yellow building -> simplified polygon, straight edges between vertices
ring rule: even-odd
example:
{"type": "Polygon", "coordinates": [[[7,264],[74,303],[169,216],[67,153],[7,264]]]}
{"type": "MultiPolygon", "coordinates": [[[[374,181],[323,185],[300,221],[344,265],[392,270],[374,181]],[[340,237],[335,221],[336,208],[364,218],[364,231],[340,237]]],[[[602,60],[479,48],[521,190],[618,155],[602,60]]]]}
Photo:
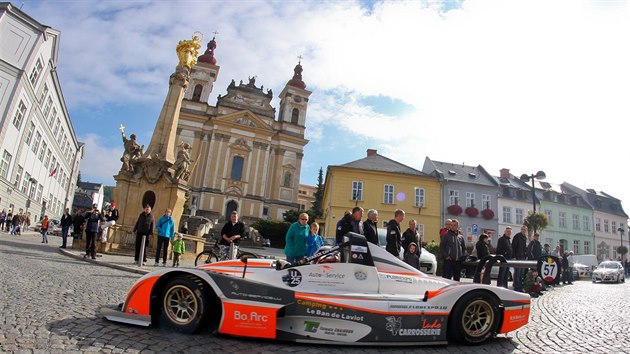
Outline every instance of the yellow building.
{"type": "Polygon", "coordinates": [[[213,53],[217,43],[213,38],[208,44],[208,48],[192,69],[190,82],[183,98],[177,132],[177,140],[180,146],[187,142],[191,147],[191,172],[187,182],[190,189],[188,204],[194,214],[220,221],[227,219],[232,211],[237,211],[245,221],[259,218],[281,220],[284,211],[298,209],[298,190],[304,147],[308,141],[304,137],[307,106],[311,92],[305,89],[306,85],[302,80],[302,66],[298,63],[294,69],[294,73],[280,93],[279,112],[270,104],[273,97],[272,90],[257,86],[255,77],[250,77],[247,83],[232,80],[227,89],[227,94],[217,96],[216,104],[211,104],[210,97],[220,70],[213,53]]]}
{"type": "Polygon", "coordinates": [[[418,230],[425,243],[433,241],[439,242],[439,229],[441,225],[441,188],[438,179],[410,167],[377,154],[377,150],[367,149],[367,157],[339,166],[328,166],[326,175],[322,207],[325,212],[321,220],[323,233],[326,237],[334,237],[336,224],[346,211],[358,206],[362,207],[365,211],[363,215],[365,220],[369,209],[377,209],[379,217],[378,225],[384,228],[384,224],[393,218],[396,209],[403,209],[406,214],[405,219],[401,225],[402,232],[408,228],[408,220],[415,219],[418,223],[418,230]]]}

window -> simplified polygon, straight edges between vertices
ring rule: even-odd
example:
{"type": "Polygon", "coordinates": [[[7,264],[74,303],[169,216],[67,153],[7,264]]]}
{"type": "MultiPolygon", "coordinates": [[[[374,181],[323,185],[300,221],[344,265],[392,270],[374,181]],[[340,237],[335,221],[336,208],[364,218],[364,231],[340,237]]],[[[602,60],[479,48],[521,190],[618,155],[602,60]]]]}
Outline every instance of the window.
{"type": "Polygon", "coordinates": [[[39,102],[40,104],[43,103],[43,102],[49,91],[48,87],[46,83],[44,83],[43,90],[42,89],[42,94],[40,95],[39,102]]]}
{"type": "Polygon", "coordinates": [[[590,248],[590,241],[584,241],[584,254],[589,254],[591,253],[590,248]]]}
{"type": "Polygon", "coordinates": [[[45,153],[47,149],[47,143],[44,141],[42,141],[42,144],[38,158],[42,163],[44,160],[45,153]]]}
{"type": "Polygon", "coordinates": [[[41,200],[43,193],[43,185],[39,184],[38,187],[36,196],[36,200],[39,204],[41,201],[41,200]]]}
{"type": "Polygon", "coordinates": [[[42,139],[41,133],[38,130],[36,133],[35,139],[32,145],[32,151],[36,154],[37,154],[39,147],[40,142],[42,139]]]}
{"type": "Polygon", "coordinates": [[[49,163],[51,158],[51,150],[49,149],[47,150],[46,159],[44,161],[44,167],[47,168],[48,168],[49,163]]]}
{"type": "Polygon", "coordinates": [[[516,224],[522,225],[523,223],[523,209],[519,208],[515,208],[515,220],[516,224]]]}
{"type": "Polygon", "coordinates": [[[597,232],[601,231],[601,219],[599,218],[595,218],[595,228],[597,232]]]}
{"type": "Polygon", "coordinates": [[[466,192],[466,207],[474,207],[475,205],[474,201],[475,197],[475,193],[471,192],[466,192]]]}
{"type": "Polygon", "coordinates": [[[35,125],[32,121],[29,126],[29,128],[26,134],[26,138],[25,141],[26,145],[30,145],[35,127],[35,125]]]}
{"type": "Polygon", "coordinates": [[[240,181],[242,177],[242,172],[244,159],[240,156],[235,156],[233,157],[231,174],[231,179],[236,181],[240,181]]]}
{"type": "Polygon", "coordinates": [[[52,173],[54,170],[57,163],[57,161],[56,157],[53,156],[52,162],[49,169],[49,173],[52,173]]]}
{"type": "Polygon", "coordinates": [[[609,226],[609,220],[604,219],[604,232],[606,233],[610,233],[609,226]]]}
{"type": "Polygon", "coordinates": [[[578,230],[580,229],[579,224],[579,215],[573,213],[572,218],[573,229],[578,230]]]}
{"type": "Polygon", "coordinates": [[[503,222],[506,223],[511,223],[511,208],[509,207],[505,207],[504,205],[503,210],[503,222]]]}
{"type": "Polygon", "coordinates": [[[48,120],[48,124],[51,129],[52,130],[55,119],[57,116],[57,112],[56,108],[53,108],[52,110],[52,114],[50,115],[50,119],[48,120]]]}
{"type": "MultiPolygon", "coordinates": [[[[43,115],[46,119],[47,118],[49,113],[52,106],[52,99],[49,95],[47,98],[47,100],[43,110],[43,115]]],[[[50,126],[50,121],[49,124],[50,126]]]]}
{"type": "Polygon", "coordinates": [[[362,200],[363,181],[353,181],[352,184],[352,200],[362,200]]]}
{"type": "Polygon", "coordinates": [[[587,216],[583,216],[583,230],[586,231],[590,231],[590,218],[587,216]]]}
{"type": "Polygon", "coordinates": [[[4,150],[4,151],[1,162],[0,163],[0,176],[6,179],[8,175],[8,172],[12,156],[7,150],[4,150]]]}
{"type": "Polygon", "coordinates": [[[295,108],[292,111],[291,123],[294,124],[298,124],[299,113],[299,109],[295,108]]]}
{"type": "Polygon", "coordinates": [[[292,185],[292,173],[290,172],[285,172],[283,183],[283,186],[286,187],[291,187],[292,185]]]}
{"type": "Polygon", "coordinates": [[[383,203],[386,204],[393,204],[394,186],[392,185],[385,184],[384,187],[384,192],[383,203]]]}
{"type": "Polygon", "coordinates": [[[552,218],[552,211],[550,210],[545,210],[545,212],[544,212],[547,217],[548,221],[549,226],[550,225],[553,225],[552,218]]]}
{"type": "Polygon", "coordinates": [[[23,183],[22,181],[21,191],[25,194],[28,188],[28,184],[30,183],[31,176],[28,172],[24,174],[23,183]]]}
{"type": "Polygon", "coordinates": [[[617,234],[617,226],[616,221],[612,221],[612,229],[611,227],[612,234],[617,234]]]}
{"type": "Polygon", "coordinates": [[[452,205],[459,204],[459,191],[455,190],[449,190],[449,205],[452,205]]]}
{"type": "Polygon", "coordinates": [[[29,197],[33,197],[35,192],[36,186],[36,184],[34,183],[29,183],[29,197]]]}
{"type": "Polygon", "coordinates": [[[580,241],[578,240],[574,240],[573,243],[573,250],[574,254],[580,254],[579,249],[580,241]]]}
{"type": "Polygon", "coordinates": [[[60,126],[60,122],[59,118],[57,118],[55,124],[55,126],[53,132],[54,137],[57,138],[57,135],[59,131],[60,126]]]}
{"type": "Polygon", "coordinates": [[[417,207],[424,207],[425,205],[425,189],[423,188],[415,188],[415,199],[414,199],[416,208],[417,207]]]}
{"type": "Polygon", "coordinates": [[[29,77],[29,80],[34,87],[36,84],[40,74],[43,68],[43,66],[40,58],[38,58],[34,67],[29,77]]]}
{"type": "Polygon", "coordinates": [[[566,228],[566,213],[564,212],[559,212],[559,227],[564,228],[566,228]]]}
{"type": "Polygon", "coordinates": [[[25,114],[27,108],[23,101],[20,100],[17,111],[15,113],[13,120],[13,124],[18,130],[21,128],[21,124],[25,114]]]}
{"type": "Polygon", "coordinates": [[[14,180],[14,184],[16,189],[19,189],[19,184],[21,181],[23,171],[23,167],[19,165],[16,166],[18,167],[14,170],[16,171],[14,180]]]}
{"type": "Polygon", "coordinates": [[[201,84],[197,84],[194,89],[193,93],[192,100],[193,101],[199,102],[200,100],[201,95],[203,87],[201,84]]]}
{"type": "MultiPolygon", "coordinates": [[[[417,224],[416,227],[416,229],[419,235],[420,240],[423,240],[424,238],[424,224],[417,224]]],[[[421,247],[421,245],[418,246],[421,247]]]]}
{"type": "Polygon", "coordinates": [[[487,194],[482,194],[482,208],[485,209],[491,209],[491,195],[487,194]]]}
{"type": "Polygon", "coordinates": [[[267,207],[263,207],[263,216],[268,216],[269,214],[269,208],[267,207]]]}

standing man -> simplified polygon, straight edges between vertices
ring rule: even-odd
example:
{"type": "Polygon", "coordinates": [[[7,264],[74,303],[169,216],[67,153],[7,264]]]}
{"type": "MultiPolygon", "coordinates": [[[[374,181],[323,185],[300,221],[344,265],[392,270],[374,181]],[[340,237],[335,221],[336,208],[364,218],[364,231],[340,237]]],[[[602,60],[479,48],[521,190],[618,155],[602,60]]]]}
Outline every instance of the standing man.
{"type": "Polygon", "coordinates": [[[352,209],[351,214],[345,215],[336,231],[336,244],[341,244],[343,241],[343,236],[350,232],[352,232],[363,235],[363,225],[361,221],[363,212],[363,208],[357,206],[352,209]]]}
{"type": "Polygon", "coordinates": [[[363,224],[363,229],[364,235],[367,241],[377,245],[379,245],[378,234],[378,227],[377,223],[378,213],[375,209],[369,209],[367,213],[367,220],[363,224]]]}
{"type": "Polygon", "coordinates": [[[388,252],[398,258],[402,258],[402,254],[400,254],[402,246],[402,237],[401,233],[400,224],[404,219],[405,215],[404,211],[400,209],[396,209],[394,216],[394,219],[392,219],[387,223],[386,249],[388,252]]]}
{"type": "MultiPolygon", "coordinates": [[[[506,227],[503,235],[499,238],[496,251],[496,255],[502,255],[507,260],[513,259],[512,258],[511,233],[512,230],[510,226],[506,227]]],[[[497,286],[501,287],[508,288],[508,277],[509,267],[500,267],[498,276],[497,281],[497,286]]]]}
{"type": "Polygon", "coordinates": [[[77,209],[76,213],[73,219],[73,237],[76,239],[80,240],[82,239],[83,231],[85,220],[84,216],[82,214],[80,209],[77,209]]]}
{"type": "Polygon", "coordinates": [[[232,211],[230,216],[230,220],[224,225],[221,231],[221,239],[219,243],[220,247],[224,248],[225,253],[221,253],[226,255],[230,259],[234,259],[236,256],[236,254],[240,240],[245,231],[245,227],[243,223],[239,219],[237,211],[232,211]],[[233,249],[232,254],[229,254],[229,249],[231,245],[235,245],[233,249]]]}
{"type": "Polygon", "coordinates": [[[144,235],[145,237],[144,250],[142,264],[143,266],[147,261],[147,250],[150,242],[150,238],[153,233],[154,225],[155,224],[153,215],[151,213],[151,206],[147,204],[144,209],[144,211],[140,214],[134,227],[132,232],[136,232],[135,249],[134,260],[134,264],[138,264],[140,262],[139,258],[142,244],[142,239],[144,235]]]}
{"type": "Polygon", "coordinates": [[[93,209],[85,214],[85,219],[87,220],[86,227],[86,253],[84,256],[84,258],[91,256],[92,259],[95,259],[96,251],[96,240],[99,229],[99,224],[103,219],[103,218],[98,209],[98,205],[93,203],[93,209]]]}
{"type": "Polygon", "coordinates": [[[67,245],[67,238],[70,227],[71,226],[73,225],[73,218],[70,212],[69,208],[66,208],[62,217],[61,218],[60,223],[62,228],[61,232],[62,240],[62,245],[59,247],[65,249],[67,245]]]}
{"type": "Polygon", "coordinates": [[[457,219],[452,219],[450,223],[450,230],[443,235],[442,236],[440,242],[440,250],[443,256],[443,265],[442,276],[447,279],[452,279],[456,281],[460,281],[462,260],[465,255],[466,251],[464,238],[459,232],[459,223],[457,219]]]}
{"type": "MultiPolygon", "coordinates": [[[[527,235],[528,229],[524,224],[519,231],[512,239],[512,254],[515,260],[527,260],[527,235]]],[[[515,267],[514,270],[513,283],[514,291],[523,292],[523,282],[525,274],[525,268],[515,267]]]]}
{"type": "Polygon", "coordinates": [[[532,241],[531,240],[527,247],[527,252],[528,256],[527,259],[532,260],[538,261],[538,260],[542,255],[542,250],[543,248],[539,240],[540,236],[539,233],[534,233],[532,241]]]}
{"type": "Polygon", "coordinates": [[[415,243],[417,246],[417,255],[420,256],[422,249],[422,241],[419,234],[417,230],[417,221],[412,219],[408,224],[408,229],[403,233],[402,238],[402,246],[404,250],[408,250],[411,243],[415,243]]]}
{"type": "Polygon", "coordinates": [[[287,262],[292,264],[300,262],[304,259],[307,250],[306,239],[309,234],[309,228],[307,224],[308,220],[308,214],[302,212],[299,216],[298,221],[294,222],[289,228],[286,234],[285,239],[286,244],[284,250],[287,262]]]}
{"type": "Polygon", "coordinates": [[[117,208],[116,207],[116,203],[112,202],[110,205],[109,213],[105,216],[105,223],[103,223],[102,228],[102,234],[101,241],[105,242],[107,240],[108,236],[108,231],[109,227],[115,225],[119,217],[119,212],[117,208]]]}
{"type": "Polygon", "coordinates": [[[167,208],[163,216],[158,220],[157,225],[157,229],[158,235],[156,249],[155,262],[154,266],[158,267],[159,263],[160,252],[162,249],[162,259],[163,261],[162,265],[166,267],[166,262],[168,249],[170,242],[174,237],[174,229],[175,227],[174,222],[171,216],[171,209],[167,208]]]}
{"type": "Polygon", "coordinates": [[[447,219],[446,218],[444,227],[441,229],[440,230],[440,237],[441,237],[448,232],[451,228],[451,226],[450,225],[452,220],[451,219],[447,219]]]}

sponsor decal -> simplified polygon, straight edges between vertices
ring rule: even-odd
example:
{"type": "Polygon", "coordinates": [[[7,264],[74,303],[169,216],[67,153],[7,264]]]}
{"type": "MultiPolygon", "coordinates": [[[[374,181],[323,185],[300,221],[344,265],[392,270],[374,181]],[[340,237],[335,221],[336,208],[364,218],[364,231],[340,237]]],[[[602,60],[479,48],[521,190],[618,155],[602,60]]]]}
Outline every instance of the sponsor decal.
{"type": "Polygon", "coordinates": [[[352,252],[363,253],[367,253],[367,249],[369,249],[365,246],[353,245],[351,246],[351,250],[352,252]]]}
{"type": "Polygon", "coordinates": [[[356,279],[361,281],[367,279],[367,274],[364,272],[360,271],[356,271],[354,274],[354,275],[356,279]]]}
{"type": "Polygon", "coordinates": [[[224,317],[220,329],[220,333],[265,338],[275,338],[276,324],[276,309],[223,302],[224,317]]]}
{"type": "Polygon", "coordinates": [[[392,303],[388,306],[391,311],[396,310],[412,310],[433,311],[446,311],[448,308],[448,306],[434,305],[427,305],[416,303],[392,303]]]}
{"type": "Polygon", "coordinates": [[[363,322],[365,317],[361,315],[353,315],[340,312],[328,311],[323,310],[315,308],[315,309],[311,308],[307,308],[305,312],[309,315],[312,315],[331,318],[341,319],[345,320],[363,322]]]}
{"type": "Polygon", "coordinates": [[[337,279],[344,279],[346,275],[342,273],[328,273],[324,271],[325,272],[309,272],[308,276],[314,278],[337,279]]]}
{"type": "Polygon", "coordinates": [[[302,279],[302,276],[300,272],[296,269],[289,269],[287,274],[282,277],[283,282],[287,285],[291,287],[293,287],[297,286],[301,283],[302,279]]]}
{"type": "Polygon", "coordinates": [[[402,323],[402,318],[397,316],[389,316],[385,318],[387,322],[385,327],[387,331],[391,332],[393,336],[440,336],[442,333],[442,323],[437,319],[431,322],[427,322],[424,318],[421,323],[419,328],[403,328],[402,323]]]}
{"type": "Polygon", "coordinates": [[[413,278],[406,276],[399,275],[393,274],[387,274],[379,273],[379,277],[383,277],[387,280],[391,280],[404,283],[411,284],[413,283],[413,278]]]}
{"type": "Polygon", "coordinates": [[[353,334],[355,332],[353,329],[345,328],[330,327],[323,325],[319,322],[311,321],[304,321],[305,328],[304,331],[311,333],[318,333],[324,335],[342,337],[346,337],[353,334]]]}
{"type": "Polygon", "coordinates": [[[317,333],[318,327],[319,329],[320,324],[319,322],[311,321],[304,321],[305,329],[303,329],[307,332],[313,333],[317,333]]]}

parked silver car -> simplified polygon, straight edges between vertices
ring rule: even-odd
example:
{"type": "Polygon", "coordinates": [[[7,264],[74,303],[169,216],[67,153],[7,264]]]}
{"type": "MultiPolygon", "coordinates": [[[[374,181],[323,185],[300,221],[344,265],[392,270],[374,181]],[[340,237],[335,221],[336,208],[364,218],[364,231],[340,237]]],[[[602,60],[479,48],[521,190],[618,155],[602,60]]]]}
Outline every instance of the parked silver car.
{"type": "Polygon", "coordinates": [[[620,261],[606,261],[599,264],[598,268],[593,271],[592,278],[592,282],[595,283],[596,281],[607,282],[625,282],[624,268],[620,261]]]}

